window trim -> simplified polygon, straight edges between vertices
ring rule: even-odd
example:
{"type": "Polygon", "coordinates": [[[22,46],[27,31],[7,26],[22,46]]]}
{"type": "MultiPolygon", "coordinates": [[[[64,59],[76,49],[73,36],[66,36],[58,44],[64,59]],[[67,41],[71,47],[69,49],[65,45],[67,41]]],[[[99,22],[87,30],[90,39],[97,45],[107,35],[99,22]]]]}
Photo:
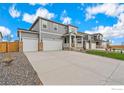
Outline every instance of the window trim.
{"type": "Polygon", "coordinates": [[[42,28],[44,29],[48,29],[48,22],[46,20],[42,20],[42,28]],[[46,26],[46,28],[43,27],[46,26]]]}
{"type": "Polygon", "coordinates": [[[58,31],[58,24],[53,23],[53,29],[54,31],[58,31]],[[56,28],[56,29],[55,30],[55,28],[56,28]]]}

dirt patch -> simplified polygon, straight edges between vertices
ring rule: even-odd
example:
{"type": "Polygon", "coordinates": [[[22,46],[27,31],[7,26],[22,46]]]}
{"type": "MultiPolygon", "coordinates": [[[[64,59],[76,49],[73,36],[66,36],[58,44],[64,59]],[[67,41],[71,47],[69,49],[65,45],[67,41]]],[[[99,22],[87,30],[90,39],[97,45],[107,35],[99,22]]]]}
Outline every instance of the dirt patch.
{"type": "MultiPolygon", "coordinates": [[[[33,68],[32,66],[24,54],[22,53],[12,52],[14,53],[10,53],[13,59],[14,57],[14,60],[8,65],[5,63],[0,62],[0,85],[42,85],[42,83],[39,78],[36,72],[33,68]]],[[[2,59],[5,54],[6,53],[0,53],[0,61],[2,61],[2,59]]]]}

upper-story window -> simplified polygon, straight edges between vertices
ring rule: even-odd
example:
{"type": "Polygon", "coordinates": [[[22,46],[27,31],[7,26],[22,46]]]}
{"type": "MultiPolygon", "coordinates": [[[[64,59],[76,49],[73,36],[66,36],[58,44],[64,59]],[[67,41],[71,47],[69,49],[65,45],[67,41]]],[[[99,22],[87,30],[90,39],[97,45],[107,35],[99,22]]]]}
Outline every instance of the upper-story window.
{"type": "Polygon", "coordinates": [[[102,40],[103,36],[102,38],[102,35],[99,35],[99,39],[102,40]]]}
{"type": "Polygon", "coordinates": [[[43,20],[42,21],[42,28],[45,29],[47,28],[47,21],[43,20]]]}
{"type": "Polygon", "coordinates": [[[91,36],[89,34],[88,36],[88,40],[91,40],[91,36]]]}
{"type": "Polygon", "coordinates": [[[81,43],[81,38],[77,38],[77,43],[81,43]]]}
{"type": "Polygon", "coordinates": [[[57,32],[58,28],[58,24],[55,24],[54,22],[53,26],[54,30],[56,30],[57,32]]]}
{"type": "Polygon", "coordinates": [[[64,26],[64,29],[67,30],[67,26],[64,26]]]}
{"type": "Polygon", "coordinates": [[[97,36],[95,34],[94,39],[95,40],[97,40],[97,36]]]}
{"type": "Polygon", "coordinates": [[[69,27],[69,32],[76,33],[77,31],[78,30],[74,27],[69,26],[71,27],[69,27]]]}

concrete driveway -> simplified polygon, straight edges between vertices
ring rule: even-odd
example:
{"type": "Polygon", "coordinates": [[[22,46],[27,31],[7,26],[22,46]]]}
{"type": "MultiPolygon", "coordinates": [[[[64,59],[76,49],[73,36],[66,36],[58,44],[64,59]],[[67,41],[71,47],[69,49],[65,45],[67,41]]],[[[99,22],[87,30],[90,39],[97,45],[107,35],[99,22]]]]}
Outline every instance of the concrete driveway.
{"type": "Polygon", "coordinates": [[[78,52],[66,51],[58,51],[54,52],[39,52],[25,53],[30,62],[38,74],[39,78],[40,78],[44,85],[123,85],[124,83],[124,61],[115,60],[115,59],[101,57],[78,52]]]}

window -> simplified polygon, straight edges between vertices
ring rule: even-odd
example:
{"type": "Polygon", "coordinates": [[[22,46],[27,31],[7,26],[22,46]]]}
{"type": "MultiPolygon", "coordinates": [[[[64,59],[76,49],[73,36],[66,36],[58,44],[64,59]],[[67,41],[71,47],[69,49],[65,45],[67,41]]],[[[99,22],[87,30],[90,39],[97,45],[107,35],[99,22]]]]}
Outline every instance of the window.
{"type": "Polygon", "coordinates": [[[88,36],[88,40],[91,40],[91,36],[89,34],[88,36]]]}
{"type": "Polygon", "coordinates": [[[78,30],[74,27],[69,26],[71,27],[69,27],[69,32],[76,33],[77,31],[78,30]]]}
{"type": "Polygon", "coordinates": [[[43,23],[43,28],[47,28],[48,27],[44,24],[43,23]]]}
{"type": "Polygon", "coordinates": [[[94,36],[94,40],[97,40],[97,36],[94,36]]]}
{"type": "Polygon", "coordinates": [[[54,22],[53,26],[54,30],[58,30],[58,24],[55,24],[54,22]]]}
{"type": "Polygon", "coordinates": [[[81,38],[77,38],[77,43],[81,43],[81,38]]]}
{"type": "Polygon", "coordinates": [[[56,26],[55,28],[54,26],[54,30],[57,30],[56,26]]]}
{"type": "Polygon", "coordinates": [[[67,27],[65,25],[64,29],[67,30],[67,27]]]}
{"type": "Polygon", "coordinates": [[[66,41],[66,38],[64,38],[64,43],[68,43],[66,41]]]}
{"type": "Polygon", "coordinates": [[[42,21],[42,26],[45,30],[47,27],[47,21],[43,20],[42,21]]]}
{"type": "Polygon", "coordinates": [[[99,35],[99,39],[102,40],[102,35],[99,35]]]}

